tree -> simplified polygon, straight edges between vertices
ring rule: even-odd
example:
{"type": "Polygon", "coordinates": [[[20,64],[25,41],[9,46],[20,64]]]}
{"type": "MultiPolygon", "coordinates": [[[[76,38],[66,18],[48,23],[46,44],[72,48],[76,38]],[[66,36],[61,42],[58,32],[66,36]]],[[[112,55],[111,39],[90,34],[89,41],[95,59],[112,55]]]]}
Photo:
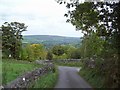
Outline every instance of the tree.
{"type": "Polygon", "coordinates": [[[69,48],[67,54],[69,59],[80,59],[81,58],[81,54],[79,49],[77,48],[69,48]]]}
{"type": "Polygon", "coordinates": [[[92,33],[91,35],[84,37],[83,42],[82,40],[81,51],[82,57],[87,58],[85,57],[90,57],[88,58],[95,56],[99,56],[103,53],[104,49],[104,47],[105,41],[101,38],[99,36],[98,37],[96,33],[92,33]]]}
{"type": "Polygon", "coordinates": [[[29,46],[32,48],[34,55],[34,59],[45,59],[46,57],[46,52],[43,45],[41,44],[33,44],[29,46]]]}
{"type": "Polygon", "coordinates": [[[47,54],[46,59],[50,60],[54,59],[53,58],[52,52],[48,51],[47,54]]]}
{"type": "Polygon", "coordinates": [[[10,54],[13,58],[14,58],[18,59],[20,54],[21,47],[22,43],[21,44],[22,37],[21,33],[24,31],[26,31],[27,25],[26,27],[24,23],[14,22],[10,22],[12,23],[5,22],[4,25],[1,26],[2,34],[2,39],[3,43],[2,41],[2,47],[3,55],[7,57],[9,57],[10,54]]]}
{"type": "Polygon", "coordinates": [[[60,55],[64,54],[64,50],[62,46],[58,45],[57,45],[53,47],[52,50],[53,54],[60,56],[60,55]]]}
{"type": "Polygon", "coordinates": [[[26,47],[23,48],[23,51],[25,48],[25,52],[22,53],[28,53],[24,56],[26,60],[31,61],[35,60],[35,55],[34,57],[35,53],[34,55],[34,49],[30,47],[32,46],[29,44],[27,44],[26,47]]]}
{"type": "MultiPolygon", "coordinates": [[[[61,4],[64,2],[64,3],[68,9],[68,13],[64,15],[67,17],[68,17],[67,22],[69,22],[73,24],[76,28],[77,30],[81,30],[84,34],[84,43],[82,43],[86,45],[82,47],[84,48],[83,51],[84,51],[93,49],[94,51],[94,46],[98,47],[97,43],[99,42],[94,43],[94,44],[92,47],[89,43],[90,43],[91,39],[90,39],[92,34],[95,33],[97,34],[97,37],[101,38],[106,41],[105,42],[103,46],[104,48],[104,52],[103,54],[105,55],[104,59],[105,59],[104,63],[107,63],[107,67],[109,67],[110,68],[106,68],[106,72],[109,71],[109,73],[106,73],[106,76],[109,77],[107,81],[108,87],[116,87],[120,86],[120,78],[119,67],[118,63],[120,64],[120,28],[120,1],[118,0],[111,2],[89,2],[79,3],[79,0],[71,0],[72,2],[67,3],[63,0],[56,0],[59,1],[57,2],[61,4]],[[74,10],[70,10],[71,7],[75,7],[75,9],[74,10]],[[111,59],[112,57],[112,60],[108,60],[106,59],[111,59]],[[89,49],[86,48],[90,47],[89,48],[89,49]],[[86,38],[89,37],[88,39],[86,38]],[[89,47],[88,44],[90,45],[89,47]],[[107,56],[108,55],[110,56],[107,56]]],[[[91,57],[92,57],[93,54],[89,52],[88,54],[92,54],[88,56],[91,57]]],[[[98,68],[100,68],[99,66],[98,68]]]]}
{"type": "Polygon", "coordinates": [[[119,38],[120,34],[120,4],[119,0],[116,0],[116,3],[115,1],[111,2],[88,2],[80,3],[79,0],[70,0],[70,2],[69,3],[64,1],[64,0],[57,0],[58,3],[62,4],[64,2],[64,3],[68,9],[68,13],[64,15],[67,17],[68,17],[67,22],[69,22],[73,24],[76,28],[78,30],[82,30],[82,32],[86,35],[88,35],[93,32],[97,32],[99,36],[104,36],[106,40],[113,39],[115,40],[111,42],[114,44],[112,45],[118,49],[120,45],[120,44],[117,38],[119,38]],[[69,10],[73,7],[75,7],[75,9],[73,10],[69,10]]]}

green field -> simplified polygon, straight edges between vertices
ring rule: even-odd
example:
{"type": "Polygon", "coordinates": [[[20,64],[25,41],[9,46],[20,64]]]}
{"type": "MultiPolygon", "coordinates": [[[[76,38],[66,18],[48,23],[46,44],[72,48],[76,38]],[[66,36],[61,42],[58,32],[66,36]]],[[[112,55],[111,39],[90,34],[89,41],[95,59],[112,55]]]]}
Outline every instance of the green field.
{"type": "Polygon", "coordinates": [[[2,83],[5,84],[6,84],[11,81],[15,79],[19,76],[23,74],[28,71],[30,71],[36,68],[42,67],[42,65],[40,65],[33,63],[26,62],[22,61],[9,59],[7,60],[3,59],[2,62],[2,83]]]}

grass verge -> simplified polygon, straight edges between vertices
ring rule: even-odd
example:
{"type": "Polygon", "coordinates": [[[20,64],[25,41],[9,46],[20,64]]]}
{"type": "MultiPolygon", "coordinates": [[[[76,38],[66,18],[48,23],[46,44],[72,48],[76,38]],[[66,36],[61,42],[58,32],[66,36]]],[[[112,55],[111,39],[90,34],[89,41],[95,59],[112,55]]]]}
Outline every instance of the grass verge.
{"type": "Polygon", "coordinates": [[[94,69],[84,68],[82,68],[79,73],[79,75],[85,79],[93,88],[104,88],[104,76],[98,75],[95,71],[94,69]]]}
{"type": "Polygon", "coordinates": [[[55,62],[55,64],[60,66],[64,66],[77,67],[81,67],[81,62],[66,62],[68,63],[60,62],[55,62]]]}
{"type": "Polygon", "coordinates": [[[32,88],[41,88],[41,90],[44,88],[54,88],[55,85],[57,81],[58,77],[58,71],[57,66],[55,66],[55,70],[57,70],[53,73],[54,72],[50,72],[46,74],[45,75],[40,77],[39,79],[35,81],[34,85],[32,85],[32,88]]]}
{"type": "Polygon", "coordinates": [[[42,67],[42,65],[40,65],[33,63],[26,62],[17,60],[7,59],[3,59],[2,62],[2,84],[6,84],[15,79],[19,76],[25,73],[25,72],[30,71],[37,68],[42,67]]]}

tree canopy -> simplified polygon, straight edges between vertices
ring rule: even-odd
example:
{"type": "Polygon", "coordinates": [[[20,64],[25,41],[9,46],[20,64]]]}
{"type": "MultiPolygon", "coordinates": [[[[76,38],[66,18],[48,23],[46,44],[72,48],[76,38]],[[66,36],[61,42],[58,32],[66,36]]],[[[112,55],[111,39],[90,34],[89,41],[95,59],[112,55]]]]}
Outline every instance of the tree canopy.
{"type": "Polygon", "coordinates": [[[2,36],[2,45],[3,57],[6,56],[4,57],[9,57],[9,55],[14,58],[19,58],[21,46],[22,34],[20,34],[24,31],[26,31],[27,27],[24,23],[15,22],[11,22],[11,23],[6,22],[1,26],[2,36]]]}
{"type": "Polygon", "coordinates": [[[60,45],[55,45],[52,49],[53,54],[60,56],[60,55],[64,54],[64,48],[60,45]]]}
{"type": "MultiPolygon", "coordinates": [[[[99,71],[103,64],[108,64],[104,67],[105,69],[105,71],[109,71],[110,72],[106,73],[105,74],[107,78],[105,81],[107,83],[108,87],[116,87],[120,86],[120,78],[119,67],[118,62],[120,65],[120,1],[118,0],[113,1],[109,2],[87,2],[80,3],[79,0],[71,0],[68,2],[67,2],[63,0],[58,0],[56,1],[60,4],[65,3],[68,10],[68,11],[64,16],[68,17],[67,18],[67,22],[69,22],[74,26],[76,27],[76,30],[80,30],[84,33],[83,42],[81,48],[81,54],[85,53],[84,54],[84,58],[89,57],[93,57],[94,55],[98,55],[96,56],[102,58],[106,59],[104,61],[98,60],[99,61],[103,63],[97,67],[96,67],[99,71]]],[[[97,65],[97,60],[95,60],[96,64],[97,65]]],[[[91,59],[87,60],[90,61],[90,60],[91,59]]]]}

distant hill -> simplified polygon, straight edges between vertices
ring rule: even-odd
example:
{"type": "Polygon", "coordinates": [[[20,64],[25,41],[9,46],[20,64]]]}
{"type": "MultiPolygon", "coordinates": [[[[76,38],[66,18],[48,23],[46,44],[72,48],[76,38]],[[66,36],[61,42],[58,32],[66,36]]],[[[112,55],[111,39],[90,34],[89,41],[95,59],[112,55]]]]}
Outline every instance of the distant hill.
{"type": "Polygon", "coordinates": [[[59,45],[57,44],[61,45],[65,45],[70,44],[75,45],[80,43],[81,41],[79,37],[67,37],[61,36],[47,35],[25,35],[27,36],[23,36],[23,43],[41,43],[45,45],[46,47],[50,47],[54,45],[59,45]]]}

